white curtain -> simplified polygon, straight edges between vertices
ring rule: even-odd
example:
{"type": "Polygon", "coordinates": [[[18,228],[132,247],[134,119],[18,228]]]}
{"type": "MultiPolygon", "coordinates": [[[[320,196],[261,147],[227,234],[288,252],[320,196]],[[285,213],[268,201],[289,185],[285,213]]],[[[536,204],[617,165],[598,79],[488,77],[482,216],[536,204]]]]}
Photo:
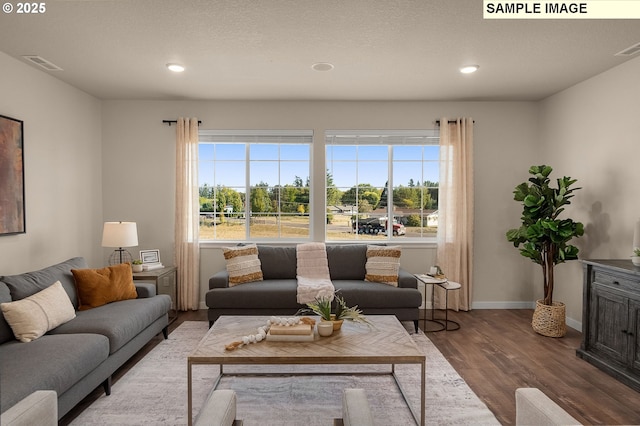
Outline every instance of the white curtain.
{"type": "MultiPolygon", "coordinates": [[[[460,118],[456,119],[442,118],[440,122],[440,153],[439,208],[437,242],[437,262],[450,282],[458,282],[463,287],[458,291],[451,291],[449,295],[449,308],[457,310],[471,310],[473,262],[473,215],[474,207],[473,184],[473,120],[469,118],[460,118]]],[[[436,307],[444,308],[444,291],[436,285],[436,307]]]]}
{"type": "Polygon", "coordinates": [[[176,187],[175,242],[175,261],[178,271],[178,285],[177,310],[197,310],[199,306],[199,202],[198,175],[198,120],[194,118],[179,118],[177,122],[176,145],[176,187]]]}

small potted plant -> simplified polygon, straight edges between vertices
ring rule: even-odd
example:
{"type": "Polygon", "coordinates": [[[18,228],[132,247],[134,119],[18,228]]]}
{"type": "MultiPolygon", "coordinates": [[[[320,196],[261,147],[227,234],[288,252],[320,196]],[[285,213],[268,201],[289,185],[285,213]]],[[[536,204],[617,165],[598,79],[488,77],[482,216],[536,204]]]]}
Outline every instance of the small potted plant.
{"type": "Polygon", "coordinates": [[[637,266],[640,266],[640,247],[635,247],[633,253],[634,253],[631,257],[632,263],[637,266]]]}
{"type": "Polygon", "coordinates": [[[335,295],[334,297],[336,302],[335,307],[335,312],[332,312],[332,298],[324,296],[315,299],[313,302],[307,303],[307,307],[298,311],[298,315],[313,313],[320,316],[322,322],[333,322],[334,331],[339,330],[344,320],[368,324],[369,322],[357,306],[349,307],[341,296],[335,295]]]}
{"type": "Polygon", "coordinates": [[[143,270],[143,264],[142,260],[137,259],[132,261],[132,271],[135,272],[142,272],[143,270]]]}

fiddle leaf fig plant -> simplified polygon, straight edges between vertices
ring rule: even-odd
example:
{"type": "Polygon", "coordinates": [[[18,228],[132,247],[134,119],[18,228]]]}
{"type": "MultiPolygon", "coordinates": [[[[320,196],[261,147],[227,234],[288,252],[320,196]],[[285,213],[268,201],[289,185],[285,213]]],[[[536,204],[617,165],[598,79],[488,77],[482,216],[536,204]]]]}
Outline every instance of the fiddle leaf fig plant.
{"type": "Polygon", "coordinates": [[[528,181],[520,184],[514,189],[514,200],[522,203],[523,207],[520,227],[509,230],[506,234],[507,240],[520,250],[521,255],[530,259],[535,263],[541,265],[543,273],[544,296],[543,303],[547,305],[553,305],[554,275],[554,265],[577,259],[579,250],[576,246],[569,244],[569,241],[584,234],[584,227],[582,223],[576,222],[571,219],[560,219],[559,215],[565,210],[564,206],[568,205],[576,190],[582,188],[571,188],[577,180],[565,176],[556,180],[557,184],[556,188],[551,187],[549,176],[553,169],[548,165],[531,166],[529,172],[532,176],[528,181]]]}

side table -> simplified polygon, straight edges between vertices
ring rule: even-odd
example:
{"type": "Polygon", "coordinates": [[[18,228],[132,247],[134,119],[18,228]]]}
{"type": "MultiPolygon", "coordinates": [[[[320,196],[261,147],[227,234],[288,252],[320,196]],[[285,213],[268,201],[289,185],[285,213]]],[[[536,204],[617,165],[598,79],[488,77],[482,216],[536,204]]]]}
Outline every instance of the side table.
{"type": "Polygon", "coordinates": [[[425,327],[424,332],[452,331],[460,329],[460,324],[453,320],[448,320],[448,296],[450,291],[458,290],[461,288],[461,284],[444,279],[440,279],[424,274],[414,274],[417,280],[421,282],[425,285],[424,302],[426,310],[427,294],[427,285],[432,285],[431,298],[431,319],[426,318],[426,311],[425,314],[425,327]],[[436,285],[444,289],[445,291],[445,318],[435,318],[434,294],[436,285]],[[440,327],[434,330],[427,330],[427,322],[439,324],[440,327]],[[448,326],[453,323],[452,327],[448,326]]]}
{"type": "Polygon", "coordinates": [[[177,317],[177,268],[173,266],[169,266],[159,269],[133,273],[133,279],[140,281],[147,281],[155,283],[157,294],[165,294],[170,296],[171,300],[171,308],[169,314],[169,323],[173,322],[177,317]]]}
{"type": "Polygon", "coordinates": [[[448,296],[450,291],[457,290],[461,289],[461,284],[454,282],[446,281],[448,282],[436,284],[445,290],[445,316],[444,320],[445,326],[444,331],[451,331],[460,329],[460,324],[457,322],[452,320],[448,320],[448,296]],[[454,325],[453,329],[448,327],[450,323],[454,325]]]}
{"type": "Polygon", "coordinates": [[[424,274],[414,274],[414,275],[418,281],[424,284],[425,288],[424,294],[424,298],[425,314],[423,319],[425,323],[423,331],[425,332],[435,332],[444,330],[446,327],[446,323],[444,323],[439,320],[435,319],[434,296],[435,290],[434,286],[441,283],[446,282],[446,280],[437,279],[428,275],[424,274]],[[427,302],[427,293],[428,291],[427,286],[431,285],[431,319],[427,318],[426,310],[427,302]],[[436,324],[436,329],[428,329],[427,324],[429,323],[436,324]]]}

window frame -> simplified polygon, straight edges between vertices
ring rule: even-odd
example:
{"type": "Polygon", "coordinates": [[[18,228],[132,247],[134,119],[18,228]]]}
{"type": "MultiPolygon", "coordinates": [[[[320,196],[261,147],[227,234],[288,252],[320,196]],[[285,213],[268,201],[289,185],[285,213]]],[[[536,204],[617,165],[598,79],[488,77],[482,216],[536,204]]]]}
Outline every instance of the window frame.
{"type": "MultiPolygon", "coordinates": [[[[439,128],[432,129],[404,130],[326,130],[324,139],[325,161],[325,170],[329,173],[334,169],[329,151],[329,146],[372,146],[379,145],[387,147],[387,177],[386,186],[380,187],[387,191],[387,199],[393,200],[393,192],[398,188],[394,183],[394,166],[396,162],[406,160],[395,160],[392,147],[402,145],[415,145],[423,147],[435,145],[439,147],[439,128]]],[[[324,213],[326,226],[323,238],[326,242],[334,243],[338,242],[345,243],[375,241],[386,242],[396,244],[405,243],[418,243],[435,244],[437,239],[437,233],[425,233],[424,229],[428,216],[438,211],[437,203],[433,211],[424,208],[424,192],[434,188],[424,186],[425,179],[421,179],[419,186],[421,190],[420,199],[420,218],[422,225],[419,230],[421,235],[409,237],[395,236],[391,233],[387,233],[384,239],[380,238],[375,239],[361,238],[357,233],[352,239],[335,239],[328,236],[329,226],[329,218],[328,191],[329,187],[325,186],[324,203],[324,213]]],[[[438,180],[433,183],[439,184],[439,149],[437,159],[421,159],[423,173],[426,162],[438,163],[438,180]]],[[[394,217],[394,201],[386,204],[386,218],[394,217]]],[[[359,182],[357,173],[355,187],[370,182],[359,182]]],[[[333,188],[342,189],[347,188],[336,184],[333,188]]],[[[356,213],[356,219],[361,213],[356,213]]],[[[373,188],[379,188],[375,184],[373,188]]],[[[356,159],[357,164],[361,163],[356,159]]]]}
{"type": "MultiPolygon", "coordinates": [[[[304,181],[310,181],[313,170],[313,130],[200,130],[198,144],[200,149],[203,144],[244,144],[244,156],[242,160],[236,160],[244,163],[244,183],[242,189],[244,193],[243,211],[241,213],[244,219],[243,227],[244,231],[242,237],[229,239],[215,238],[218,228],[214,229],[214,238],[202,238],[202,220],[203,214],[212,214],[214,221],[213,227],[220,225],[215,222],[216,218],[227,210],[214,206],[213,212],[205,212],[199,211],[201,220],[199,228],[200,240],[205,243],[256,242],[260,242],[277,240],[282,241],[310,241],[312,237],[312,226],[314,214],[312,203],[312,190],[310,186],[306,186],[309,193],[309,209],[302,215],[307,217],[307,235],[303,237],[290,237],[282,236],[282,217],[295,214],[283,212],[279,203],[274,213],[277,230],[277,234],[264,237],[252,236],[252,219],[254,215],[251,210],[250,200],[253,189],[262,188],[256,184],[262,179],[253,179],[256,185],[252,185],[251,168],[259,162],[266,161],[273,161],[278,163],[278,183],[267,182],[267,191],[283,188],[293,182],[284,183],[280,181],[282,162],[307,162],[307,176],[299,177],[304,181]],[[278,145],[278,151],[277,159],[252,161],[251,156],[251,150],[253,145],[268,145],[278,145]],[[296,145],[305,146],[308,151],[306,159],[290,160],[282,160],[281,145],[296,145]]],[[[205,160],[198,158],[199,169],[207,163],[212,163],[214,176],[212,185],[213,191],[217,191],[219,185],[233,189],[237,192],[242,193],[239,185],[227,186],[222,183],[218,184],[215,178],[215,163],[222,160],[205,160]]],[[[206,182],[202,182],[203,171],[199,170],[198,187],[200,193],[206,182]]]]}

